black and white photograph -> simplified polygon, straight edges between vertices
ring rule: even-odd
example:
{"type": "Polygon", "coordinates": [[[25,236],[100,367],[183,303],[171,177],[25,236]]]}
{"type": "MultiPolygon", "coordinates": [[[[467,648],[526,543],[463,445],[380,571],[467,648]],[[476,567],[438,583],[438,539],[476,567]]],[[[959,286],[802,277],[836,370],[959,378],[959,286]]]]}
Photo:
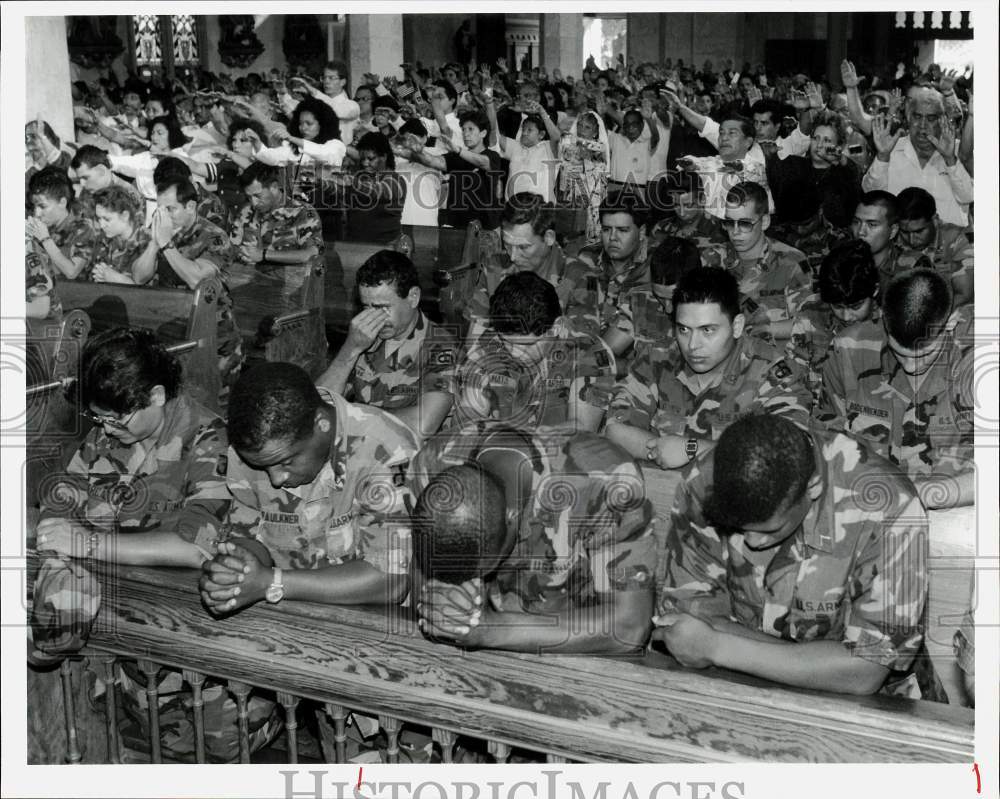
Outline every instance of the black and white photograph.
{"type": "Polygon", "coordinates": [[[998,454],[997,8],[979,2],[939,11],[834,4],[632,3],[580,11],[571,3],[61,3],[3,4],[4,248],[2,336],[4,796],[173,796],[736,799],[790,796],[997,796],[998,454]],[[20,305],[16,140],[10,130],[24,118],[24,299],[20,305]],[[829,766],[805,788],[792,765],[829,766]],[[974,159],[975,105],[986,145],[974,159]]]}

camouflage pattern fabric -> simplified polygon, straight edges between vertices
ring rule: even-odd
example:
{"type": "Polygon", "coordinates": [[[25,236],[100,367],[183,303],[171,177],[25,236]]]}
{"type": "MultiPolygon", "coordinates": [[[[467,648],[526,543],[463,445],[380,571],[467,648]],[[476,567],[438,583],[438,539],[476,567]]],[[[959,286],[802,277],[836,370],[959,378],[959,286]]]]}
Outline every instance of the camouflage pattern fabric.
{"type": "MultiPolygon", "coordinates": [[[[91,263],[94,249],[101,237],[96,225],[88,219],[80,216],[72,210],[59,226],[49,227],[49,234],[62,254],[71,259],[81,259],[85,265],[91,263]]],[[[41,274],[45,271],[55,277],[63,274],[52,262],[42,243],[33,239],[27,247],[27,259],[34,262],[36,258],[42,265],[35,268],[35,275],[41,274]]]]}
{"type": "Polygon", "coordinates": [[[25,237],[25,298],[27,304],[43,296],[49,296],[50,300],[49,311],[45,318],[49,320],[57,321],[61,320],[63,312],[62,305],[55,288],[56,282],[56,269],[47,254],[41,251],[41,246],[30,236],[25,237]]]}
{"type": "MultiPolygon", "coordinates": [[[[792,358],[807,368],[807,377],[814,404],[818,402],[822,387],[822,371],[834,337],[844,332],[849,327],[834,315],[829,306],[816,296],[805,302],[793,321],[792,334],[785,346],[786,357],[792,358]]],[[[881,324],[881,308],[873,303],[871,319],[881,324]]]]}
{"type": "Polygon", "coordinates": [[[712,485],[713,452],[696,461],[678,491],[667,539],[666,574],[657,609],[660,614],[684,612],[704,618],[725,618],[785,641],[840,640],[852,654],[891,669],[881,693],[948,702],[923,644],[928,583],[928,520],[913,485],[900,470],[875,454],[868,446],[845,435],[811,429],[810,433],[816,466],[825,489],[812,504],[800,527],[776,548],[769,564],[760,564],[761,555],[745,548],[742,532],[717,530],[704,515],[703,506],[712,485]]]}
{"type": "Polygon", "coordinates": [[[555,612],[562,608],[594,602],[617,591],[651,590],[659,551],[652,501],[645,497],[641,471],[628,454],[608,440],[591,433],[572,434],[546,427],[521,432],[498,423],[482,422],[429,439],[415,460],[411,471],[414,494],[418,495],[432,477],[448,467],[475,460],[486,442],[492,454],[499,449],[530,472],[530,487],[513,551],[498,570],[490,602],[500,611],[555,612]]]}
{"type": "Polygon", "coordinates": [[[527,364],[515,358],[493,330],[486,330],[474,340],[456,372],[456,400],[452,422],[457,426],[484,419],[502,420],[528,430],[538,425],[559,425],[570,421],[574,404],[581,403],[603,409],[607,407],[616,374],[615,356],[606,343],[597,336],[577,331],[566,319],[560,318],[543,345],[544,357],[537,363],[527,364]]]}
{"type": "Polygon", "coordinates": [[[100,237],[95,247],[90,261],[80,275],[80,279],[94,280],[93,273],[94,266],[101,263],[106,264],[120,274],[132,278],[132,265],[145,251],[151,239],[151,234],[148,228],[142,227],[136,227],[129,239],[100,237]]]}
{"type": "Polygon", "coordinates": [[[975,408],[970,386],[973,376],[974,343],[973,339],[974,307],[970,305],[958,309],[955,326],[944,332],[944,348],[915,390],[889,348],[883,324],[869,321],[853,325],[833,339],[831,352],[823,368],[823,390],[813,415],[832,429],[845,431],[868,442],[876,452],[901,468],[912,478],[933,475],[954,477],[973,468],[974,422],[975,408]]]}
{"type": "MultiPolygon", "coordinates": [[[[730,240],[716,218],[703,212],[699,212],[694,218],[686,221],[676,217],[658,222],[650,235],[651,242],[650,249],[655,250],[656,246],[666,238],[673,236],[693,241],[700,250],[706,249],[711,245],[717,245],[726,246],[730,240]]],[[[711,263],[702,263],[706,266],[719,265],[711,263]]]]}
{"type": "MultiPolygon", "coordinates": [[[[740,291],[743,296],[741,308],[746,318],[747,332],[753,335],[754,326],[793,319],[800,308],[812,296],[812,279],[807,260],[803,253],[773,239],[766,238],[760,258],[753,264],[748,266],[742,263],[735,249],[729,244],[720,265],[729,271],[738,279],[740,291]]],[[[774,344],[774,338],[767,333],[765,339],[774,344]]]]}
{"type": "MultiPolygon", "coordinates": [[[[119,186],[129,191],[133,198],[135,209],[133,216],[137,224],[142,225],[145,219],[145,212],[146,200],[132,183],[122,179],[116,175],[112,175],[111,185],[119,186]]],[[[76,198],[74,209],[80,217],[87,219],[96,224],[96,205],[94,199],[94,192],[87,190],[82,190],[76,198]]]]}
{"type": "Polygon", "coordinates": [[[768,230],[769,237],[803,253],[809,266],[809,273],[814,282],[818,277],[823,258],[838,244],[851,239],[850,230],[836,227],[825,219],[821,214],[818,214],[806,223],[787,223],[771,226],[768,230]]]}
{"type": "Polygon", "coordinates": [[[231,535],[257,539],[269,550],[278,568],[315,569],[361,559],[388,574],[404,574],[408,570],[412,551],[408,513],[412,502],[404,483],[406,469],[418,446],[411,430],[390,414],[376,408],[349,403],[340,396],[321,391],[336,414],[336,427],[328,459],[313,482],[290,490],[273,488],[266,472],[250,469],[231,448],[226,482],[234,500],[226,525],[231,535]]]}
{"type": "Polygon", "coordinates": [[[896,245],[897,253],[893,269],[897,273],[914,268],[922,257],[936,270],[949,280],[955,277],[974,277],[974,250],[973,245],[962,227],[937,221],[935,240],[921,249],[905,248],[901,244],[896,245]]]}
{"type": "Polygon", "coordinates": [[[194,182],[198,194],[197,215],[222,229],[226,229],[228,221],[228,211],[221,197],[215,192],[207,190],[200,182],[194,182]]]}
{"type": "Polygon", "coordinates": [[[766,342],[744,335],[739,339],[725,362],[719,366],[718,378],[713,385],[701,392],[674,339],[639,343],[628,376],[616,385],[610,405],[609,419],[663,435],[689,436],[717,440],[725,428],[744,413],[765,412],[783,416],[802,426],[807,425],[811,401],[802,366],[783,356],[782,352],[766,342]]]}
{"type": "MultiPolygon", "coordinates": [[[[218,343],[219,368],[223,386],[230,385],[235,382],[244,359],[242,338],[233,315],[233,302],[226,283],[233,253],[228,236],[222,229],[199,216],[188,230],[175,233],[172,243],[186,259],[209,261],[215,266],[217,274],[223,282],[223,294],[217,300],[218,343]]],[[[157,256],[157,272],[150,285],[160,285],[175,288],[187,288],[187,284],[176,274],[161,250],[157,256]]]]}
{"type": "Polygon", "coordinates": [[[35,648],[47,655],[62,655],[74,653],[85,645],[101,605],[101,587],[95,570],[79,560],[54,555],[42,556],[34,582],[32,606],[29,621],[29,634],[35,648]]]}
{"type": "Polygon", "coordinates": [[[634,293],[648,293],[651,280],[649,261],[650,252],[645,236],[629,263],[618,271],[600,244],[581,249],[578,263],[568,266],[562,282],[568,290],[565,305],[566,315],[579,330],[601,336],[610,327],[634,336],[633,315],[630,301],[634,293]]]}
{"type": "Polygon", "coordinates": [[[418,403],[420,395],[432,391],[454,393],[454,370],[459,358],[458,343],[447,329],[428,320],[422,312],[418,312],[417,324],[405,339],[381,341],[376,349],[362,354],[355,365],[350,382],[354,401],[390,410],[412,406],[418,403]]]}
{"type": "MultiPolygon", "coordinates": [[[[264,249],[279,251],[303,249],[314,245],[319,252],[309,263],[314,265],[323,263],[324,242],[320,217],[314,207],[297,199],[287,199],[283,206],[275,208],[264,214],[251,210],[242,227],[242,237],[239,241],[233,240],[235,244],[252,244],[264,249]]],[[[235,224],[232,233],[238,232],[235,224]]]]}

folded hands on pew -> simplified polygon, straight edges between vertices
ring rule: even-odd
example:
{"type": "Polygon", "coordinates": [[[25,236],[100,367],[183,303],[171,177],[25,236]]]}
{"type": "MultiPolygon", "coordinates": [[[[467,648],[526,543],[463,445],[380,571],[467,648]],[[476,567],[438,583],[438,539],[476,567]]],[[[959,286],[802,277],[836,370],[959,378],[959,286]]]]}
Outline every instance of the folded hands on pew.
{"type": "Polygon", "coordinates": [[[218,543],[215,557],[203,563],[199,587],[202,600],[208,610],[216,615],[227,614],[263,600],[272,578],[270,557],[261,544],[254,548],[251,542],[241,539],[239,543],[228,541],[218,543]]]}
{"type": "Polygon", "coordinates": [[[456,586],[433,579],[426,581],[422,587],[417,609],[419,617],[418,624],[423,633],[432,639],[444,639],[463,646],[472,647],[483,645],[482,634],[487,625],[483,624],[488,611],[483,602],[482,580],[475,578],[456,586]]]}

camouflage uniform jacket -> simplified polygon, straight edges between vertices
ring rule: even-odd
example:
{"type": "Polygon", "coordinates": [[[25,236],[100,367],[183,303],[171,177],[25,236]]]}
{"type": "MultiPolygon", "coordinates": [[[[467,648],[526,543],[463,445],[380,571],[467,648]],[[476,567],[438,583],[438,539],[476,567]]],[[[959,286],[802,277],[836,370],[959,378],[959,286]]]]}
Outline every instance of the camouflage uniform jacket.
{"type": "Polygon", "coordinates": [[[753,334],[753,326],[793,319],[799,309],[812,294],[812,280],[807,261],[803,253],[775,240],[767,238],[760,258],[752,266],[744,266],[732,245],[728,246],[722,266],[735,275],[739,281],[740,292],[743,296],[741,305],[749,332],[753,334]]]}
{"type": "Polygon", "coordinates": [[[660,552],[652,502],[645,497],[641,470],[626,453],[610,441],[591,433],[571,434],[544,427],[529,432],[513,430],[502,424],[481,422],[429,440],[415,460],[412,471],[415,496],[419,494],[431,476],[452,466],[475,460],[487,442],[491,453],[505,449],[512,460],[530,471],[530,493],[510,505],[508,520],[518,519],[517,508],[525,508],[519,515],[518,536],[514,548],[497,573],[490,600],[499,611],[556,612],[563,608],[591,603],[615,591],[651,591],[660,552]]]}
{"type": "Polygon", "coordinates": [[[815,416],[834,430],[843,430],[868,442],[878,454],[896,464],[912,478],[934,474],[954,477],[972,468],[974,435],[974,408],[970,385],[975,352],[973,338],[974,308],[970,305],[959,309],[957,322],[953,329],[946,331],[944,348],[915,390],[889,348],[883,324],[869,321],[853,325],[833,340],[831,351],[823,368],[823,388],[820,401],[815,408],[815,416]]]}
{"type": "Polygon", "coordinates": [[[897,254],[894,265],[896,273],[914,268],[921,257],[925,258],[932,267],[948,279],[956,277],[972,276],[974,268],[974,248],[964,229],[958,226],[937,222],[935,240],[922,249],[908,249],[896,244],[897,254]]]}
{"type": "MultiPolygon", "coordinates": [[[[220,371],[224,385],[233,380],[242,363],[242,339],[233,314],[233,302],[226,283],[232,259],[232,250],[228,236],[222,229],[199,216],[189,230],[176,232],[171,242],[184,258],[210,261],[215,266],[217,274],[223,282],[223,292],[217,302],[217,316],[218,328],[217,339],[220,371]]],[[[186,284],[172,268],[161,250],[157,256],[157,272],[149,285],[159,285],[174,288],[188,288],[186,284]]]]}
{"type": "Polygon", "coordinates": [[[806,642],[822,640],[841,641],[851,653],[892,670],[881,692],[947,702],[923,647],[924,612],[928,594],[928,521],[913,485],[899,469],[873,453],[867,445],[848,436],[810,428],[815,464],[823,483],[823,493],[812,504],[800,527],[774,549],[757,553],[745,547],[742,532],[718,529],[704,516],[704,504],[712,485],[713,452],[696,461],[678,491],[667,538],[665,580],[658,605],[659,613],[687,612],[703,618],[722,617],[785,641],[806,642]]]}
{"type": "Polygon", "coordinates": [[[266,472],[249,468],[230,447],[230,465],[226,482],[234,499],[227,523],[230,534],[259,540],[269,550],[278,568],[315,569],[362,559],[389,575],[407,573],[411,554],[409,518],[410,497],[403,483],[406,469],[418,447],[411,431],[401,422],[380,409],[348,403],[342,397],[320,390],[335,414],[335,428],[327,461],[311,483],[293,488],[273,488],[266,472]]]}
{"type": "Polygon", "coordinates": [[[31,236],[25,236],[25,297],[27,303],[47,295],[50,299],[49,311],[45,318],[49,320],[59,321],[62,317],[63,309],[55,289],[56,281],[55,268],[45,253],[39,254],[40,247],[31,236]]]}
{"type": "Polygon", "coordinates": [[[222,198],[215,192],[207,190],[201,183],[196,182],[195,186],[198,194],[197,215],[207,220],[225,231],[228,221],[228,212],[222,198]]]}
{"type": "Polygon", "coordinates": [[[227,466],[225,425],[217,415],[183,393],[164,405],[164,426],[155,444],[148,452],[141,443],[124,445],[104,432],[103,425],[92,428],[62,474],[43,500],[43,516],[65,517],[101,529],[117,529],[120,533],[149,532],[156,530],[175,531],[182,538],[197,545],[208,557],[230,506],[230,499],[225,482],[227,466]]]}
{"type": "MultiPolygon", "coordinates": [[[[488,258],[480,267],[477,277],[474,279],[463,314],[472,322],[471,336],[482,332],[488,324],[490,298],[501,282],[510,275],[522,270],[511,263],[505,252],[499,252],[488,258]]],[[[549,253],[537,271],[540,276],[556,287],[561,307],[565,309],[568,297],[569,286],[560,286],[563,275],[576,259],[568,259],[558,245],[553,245],[549,253]]]]}
{"type": "Polygon", "coordinates": [[[577,331],[563,318],[556,322],[550,339],[544,343],[544,356],[540,362],[528,364],[513,357],[495,332],[488,329],[474,341],[456,372],[456,401],[453,423],[460,425],[483,419],[501,420],[525,429],[531,429],[539,425],[559,425],[570,421],[573,406],[579,403],[605,409],[611,394],[616,372],[616,357],[600,337],[577,331]]]}
{"type": "Polygon", "coordinates": [[[601,245],[595,245],[581,250],[578,262],[567,268],[562,283],[569,290],[565,306],[567,318],[572,319],[577,329],[600,336],[611,327],[634,337],[632,301],[636,294],[651,295],[650,285],[651,281],[648,246],[644,238],[625,269],[617,271],[601,245]]]}
{"type": "Polygon", "coordinates": [[[819,213],[813,219],[805,223],[787,223],[771,226],[768,231],[769,237],[803,253],[809,265],[809,273],[814,281],[818,278],[819,272],[823,259],[834,246],[851,238],[850,231],[846,229],[835,227],[819,213]]]}
{"type": "Polygon", "coordinates": [[[149,229],[145,227],[136,227],[128,239],[100,237],[93,251],[91,259],[79,277],[94,281],[93,268],[96,264],[105,263],[117,272],[131,278],[133,264],[145,251],[151,239],[151,234],[149,229]]]}
{"type": "Polygon", "coordinates": [[[782,354],[777,348],[760,340],[744,335],[737,342],[726,361],[719,365],[715,384],[699,393],[695,377],[686,364],[676,341],[661,341],[639,346],[627,377],[615,387],[609,419],[664,435],[676,435],[717,440],[725,428],[743,414],[750,412],[765,412],[781,415],[800,425],[807,425],[811,402],[802,367],[782,354]]]}
{"type": "Polygon", "coordinates": [[[321,221],[317,212],[313,206],[296,199],[288,199],[283,206],[275,208],[263,215],[254,210],[243,228],[243,237],[240,243],[252,244],[264,249],[277,251],[303,249],[314,245],[317,249],[317,254],[309,263],[313,265],[323,263],[324,244],[321,221]]]}
{"type": "MultiPolygon", "coordinates": [[[[122,179],[116,175],[111,174],[111,184],[125,189],[131,193],[135,207],[131,217],[136,220],[136,224],[144,224],[146,200],[136,188],[134,184],[122,179]]],[[[94,198],[95,192],[87,190],[82,190],[75,200],[75,209],[78,215],[84,218],[96,223],[96,206],[94,198]]]]}
{"type": "Polygon", "coordinates": [[[417,404],[420,394],[433,391],[453,393],[454,369],[458,361],[458,346],[456,340],[447,329],[429,320],[418,310],[417,322],[412,331],[402,341],[393,339],[381,341],[376,349],[363,353],[356,362],[350,381],[354,401],[390,410],[407,407],[417,404]]]}
{"type": "MultiPolygon", "coordinates": [[[[728,237],[716,218],[703,212],[699,212],[693,219],[686,221],[676,217],[658,222],[655,226],[651,235],[652,242],[651,250],[664,239],[671,236],[683,238],[692,241],[698,246],[699,250],[703,250],[710,245],[728,245],[728,237]]],[[[706,266],[719,264],[704,263],[706,266]]]]}
{"type": "MultiPolygon", "coordinates": [[[[817,297],[805,303],[793,321],[792,334],[785,346],[786,357],[794,359],[807,368],[807,376],[814,403],[819,401],[822,385],[822,371],[834,337],[841,334],[848,327],[832,313],[829,305],[817,297]]],[[[882,315],[881,308],[873,302],[871,320],[880,323],[882,315]]]]}
{"type": "MultiPolygon", "coordinates": [[[[80,259],[85,266],[91,262],[94,249],[100,238],[100,234],[95,224],[71,211],[61,224],[49,228],[49,234],[62,254],[71,259],[80,259]]],[[[61,276],[62,272],[52,263],[51,259],[41,243],[33,240],[31,249],[40,259],[48,264],[49,271],[56,276],[61,276]]]]}

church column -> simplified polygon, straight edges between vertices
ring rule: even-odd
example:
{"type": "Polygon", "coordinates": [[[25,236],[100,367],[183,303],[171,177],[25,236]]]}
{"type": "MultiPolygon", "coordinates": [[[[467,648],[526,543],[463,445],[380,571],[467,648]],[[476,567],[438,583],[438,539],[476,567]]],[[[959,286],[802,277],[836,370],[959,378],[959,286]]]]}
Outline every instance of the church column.
{"type": "Polygon", "coordinates": [[[35,119],[39,112],[61,139],[73,141],[74,137],[70,66],[67,41],[66,20],[61,16],[34,16],[25,18],[26,121],[35,119]]]}
{"type": "Polygon", "coordinates": [[[849,18],[849,12],[827,13],[827,29],[826,33],[827,45],[826,73],[828,83],[833,87],[839,87],[841,83],[841,73],[840,64],[847,54],[847,37],[849,18]]]}
{"type": "Polygon", "coordinates": [[[583,14],[542,14],[540,30],[541,45],[540,64],[546,67],[550,74],[557,67],[565,75],[580,75],[583,62],[582,50],[583,44],[583,14]]]}
{"type": "Polygon", "coordinates": [[[354,89],[359,85],[363,74],[369,72],[384,76],[402,77],[399,65],[403,60],[403,17],[399,14],[349,14],[347,18],[347,39],[350,55],[349,68],[351,77],[349,91],[353,94],[354,89]]]}

